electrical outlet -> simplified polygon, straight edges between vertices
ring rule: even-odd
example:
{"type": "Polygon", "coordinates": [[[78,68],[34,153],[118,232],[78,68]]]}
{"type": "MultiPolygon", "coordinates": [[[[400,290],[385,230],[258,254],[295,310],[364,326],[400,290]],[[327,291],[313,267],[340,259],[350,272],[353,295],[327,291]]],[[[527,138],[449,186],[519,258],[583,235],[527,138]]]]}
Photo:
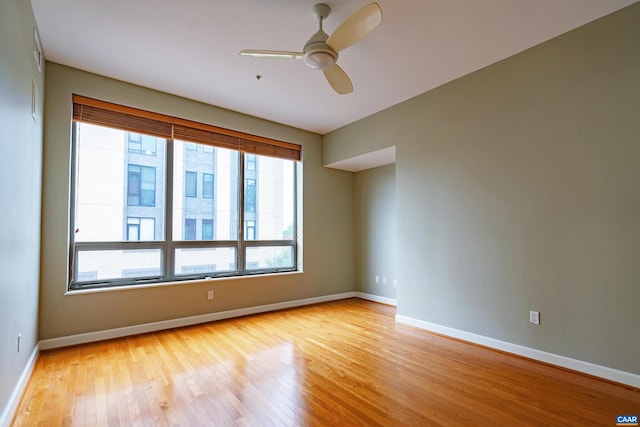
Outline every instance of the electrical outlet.
{"type": "Polygon", "coordinates": [[[539,325],[540,323],[540,312],[536,311],[530,311],[530,323],[532,324],[539,325]]]}
{"type": "Polygon", "coordinates": [[[397,280],[394,279],[393,281],[393,285],[396,289],[398,285],[397,280]]]}
{"type": "Polygon", "coordinates": [[[382,283],[386,285],[387,284],[387,280],[386,276],[383,276],[382,283]]]}
{"type": "Polygon", "coordinates": [[[214,292],[213,290],[209,290],[207,296],[208,300],[213,300],[214,298],[214,292]]]}
{"type": "Polygon", "coordinates": [[[376,275],[375,278],[375,282],[378,283],[379,283],[379,279],[380,280],[378,275],[376,275]]]}

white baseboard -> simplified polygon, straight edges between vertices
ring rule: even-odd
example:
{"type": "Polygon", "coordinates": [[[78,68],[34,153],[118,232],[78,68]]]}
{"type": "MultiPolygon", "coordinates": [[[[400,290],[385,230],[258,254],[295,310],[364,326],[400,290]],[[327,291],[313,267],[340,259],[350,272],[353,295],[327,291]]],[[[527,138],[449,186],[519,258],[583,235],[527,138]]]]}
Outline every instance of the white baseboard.
{"type": "Polygon", "coordinates": [[[8,427],[12,420],[18,407],[20,400],[32,374],[39,351],[39,346],[36,345],[8,401],[4,409],[0,415],[0,427],[8,427]]]}
{"type": "Polygon", "coordinates": [[[397,306],[397,300],[391,298],[379,296],[371,294],[359,292],[355,292],[355,297],[371,301],[389,305],[393,306],[397,306]]]}
{"type": "Polygon", "coordinates": [[[594,376],[631,386],[636,388],[640,388],[640,375],[634,374],[595,364],[519,345],[452,328],[400,315],[396,315],[397,322],[440,334],[525,357],[594,376]]]}
{"type": "Polygon", "coordinates": [[[139,334],[215,321],[248,315],[284,309],[319,303],[356,297],[356,292],[343,293],[305,299],[244,308],[162,321],[80,334],[42,340],[39,343],[39,349],[45,350],[81,344],[139,334]]]}

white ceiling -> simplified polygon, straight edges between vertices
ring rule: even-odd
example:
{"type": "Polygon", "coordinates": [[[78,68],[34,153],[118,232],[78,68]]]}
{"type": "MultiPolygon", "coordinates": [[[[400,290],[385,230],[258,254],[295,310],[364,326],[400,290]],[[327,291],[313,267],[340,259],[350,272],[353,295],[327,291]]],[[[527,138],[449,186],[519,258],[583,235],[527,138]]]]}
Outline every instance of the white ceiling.
{"type": "MultiPolygon", "coordinates": [[[[628,5],[637,0],[377,0],[383,11],[383,22],[370,36],[342,52],[338,62],[354,82],[354,93],[337,96],[326,82],[321,72],[307,68],[303,61],[239,57],[238,51],[244,48],[300,51],[305,42],[318,28],[311,10],[314,0],[31,0],[47,60],[285,124],[323,134],[410,98],[540,43],[628,5]]],[[[325,31],[330,34],[348,16],[372,0],[324,0],[333,11],[325,22],[325,31]]]]}

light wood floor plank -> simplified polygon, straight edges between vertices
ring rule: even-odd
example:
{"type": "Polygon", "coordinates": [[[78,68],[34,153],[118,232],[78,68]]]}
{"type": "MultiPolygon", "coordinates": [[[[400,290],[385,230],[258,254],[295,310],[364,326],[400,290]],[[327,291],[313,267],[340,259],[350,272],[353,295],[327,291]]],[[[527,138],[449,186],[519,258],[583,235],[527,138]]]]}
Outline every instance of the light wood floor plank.
{"type": "Polygon", "coordinates": [[[550,425],[555,426],[614,425],[617,414],[640,414],[640,390],[638,390],[394,323],[395,308],[357,299],[351,299],[95,343],[40,353],[12,426],[206,426],[439,426],[550,425]]]}

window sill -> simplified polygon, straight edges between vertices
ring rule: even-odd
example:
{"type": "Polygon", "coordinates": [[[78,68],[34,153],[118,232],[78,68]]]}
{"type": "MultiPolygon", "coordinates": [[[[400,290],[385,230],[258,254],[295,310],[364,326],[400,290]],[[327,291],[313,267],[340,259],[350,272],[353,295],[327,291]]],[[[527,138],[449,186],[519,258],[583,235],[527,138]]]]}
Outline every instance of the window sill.
{"type": "Polygon", "coordinates": [[[98,288],[87,289],[67,290],[64,294],[65,296],[69,296],[98,293],[134,290],[183,285],[205,283],[219,283],[229,281],[243,280],[260,278],[264,277],[283,276],[303,274],[303,271],[292,271],[290,272],[268,273],[264,274],[222,277],[203,279],[188,280],[156,283],[133,285],[114,286],[98,288]]]}

